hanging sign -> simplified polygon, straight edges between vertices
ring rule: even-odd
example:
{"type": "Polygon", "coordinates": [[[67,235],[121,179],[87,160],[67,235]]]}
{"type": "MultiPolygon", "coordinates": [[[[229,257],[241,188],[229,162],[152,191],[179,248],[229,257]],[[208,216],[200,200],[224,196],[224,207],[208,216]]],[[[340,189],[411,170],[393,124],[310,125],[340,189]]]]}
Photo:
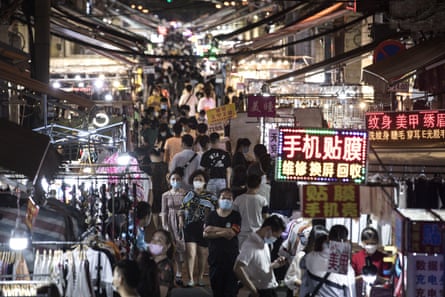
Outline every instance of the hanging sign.
{"type": "Polygon", "coordinates": [[[401,112],[374,112],[366,113],[366,123],[369,134],[369,139],[371,142],[389,144],[402,144],[408,142],[418,142],[423,144],[426,142],[436,142],[445,140],[445,110],[425,110],[423,111],[401,112]]]}
{"type": "Polygon", "coordinates": [[[278,140],[279,130],[277,129],[269,129],[269,147],[268,151],[270,152],[270,156],[274,158],[276,157],[277,153],[278,144],[278,140]]]}
{"type": "Polygon", "coordinates": [[[206,111],[207,121],[209,125],[226,121],[233,118],[236,118],[237,115],[235,105],[234,103],[230,103],[232,104],[228,104],[217,107],[206,111]]]}
{"type": "Polygon", "coordinates": [[[247,108],[247,117],[275,117],[276,113],[275,105],[276,103],[276,96],[260,96],[252,95],[248,97],[247,108]]]}
{"type": "Polygon", "coordinates": [[[443,245],[442,230],[443,226],[443,222],[428,222],[416,221],[409,223],[407,231],[409,235],[408,237],[409,239],[407,243],[408,245],[407,249],[409,252],[426,253],[444,253],[443,245]]]}
{"type": "Polygon", "coordinates": [[[336,184],[332,184],[328,185],[304,185],[302,188],[302,217],[315,218],[324,218],[343,217],[356,218],[360,216],[360,193],[358,185],[336,184]]]}
{"type": "Polygon", "coordinates": [[[365,182],[368,150],[368,135],[366,131],[307,128],[280,128],[278,140],[278,152],[275,169],[275,179],[279,181],[309,181],[330,182],[353,183],[361,184],[365,182]]]}
{"type": "Polygon", "coordinates": [[[329,241],[329,254],[328,267],[327,271],[329,272],[338,273],[346,275],[348,274],[349,258],[351,251],[351,246],[349,242],[329,241]]]}
{"type": "Polygon", "coordinates": [[[443,254],[435,255],[409,254],[407,262],[407,288],[406,292],[408,297],[434,297],[445,296],[444,287],[444,258],[443,254]]]}

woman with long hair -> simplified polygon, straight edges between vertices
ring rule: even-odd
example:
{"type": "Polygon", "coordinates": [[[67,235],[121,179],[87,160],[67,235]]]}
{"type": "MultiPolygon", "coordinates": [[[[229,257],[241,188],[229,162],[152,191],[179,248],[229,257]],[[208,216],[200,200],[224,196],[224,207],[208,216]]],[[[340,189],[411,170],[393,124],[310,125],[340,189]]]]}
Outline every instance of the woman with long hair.
{"type": "Polygon", "coordinates": [[[177,285],[181,286],[183,285],[182,274],[182,265],[184,261],[185,245],[183,235],[183,230],[179,226],[179,214],[183,199],[187,192],[182,188],[183,170],[177,168],[169,174],[168,179],[171,188],[162,194],[161,213],[162,227],[172,234],[175,247],[175,255],[174,255],[176,267],[176,281],[177,285]]]}
{"type": "Polygon", "coordinates": [[[150,241],[148,244],[148,247],[153,258],[157,265],[159,275],[160,295],[162,297],[168,296],[171,290],[174,286],[174,270],[173,261],[175,250],[173,239],[171,233],[163,229],[159,229],[154,232],[150,241]]]}
{"type": "Polygon", "coordinates": [[[206,265],[206,260],[208,256],[208,245],[207,240],[203,237],[204,223],[209,213],[217,208],[217,198],[214,193],[206,191],[206,184],[208,180],[207,174],[202,170],[196,170],[190,175],[189,183],[193,185],[193,189],[186,194],[183,200],[181,208],[180,225],[184,230],[184,238],[186,246],[186,257],[187,271],[189,279],[187,286],[192,288],[195,284],[194,279],[194,269],[196,257],[198,256],[198,286],[205,286],[203,279],[204,272],[206,265]]]}

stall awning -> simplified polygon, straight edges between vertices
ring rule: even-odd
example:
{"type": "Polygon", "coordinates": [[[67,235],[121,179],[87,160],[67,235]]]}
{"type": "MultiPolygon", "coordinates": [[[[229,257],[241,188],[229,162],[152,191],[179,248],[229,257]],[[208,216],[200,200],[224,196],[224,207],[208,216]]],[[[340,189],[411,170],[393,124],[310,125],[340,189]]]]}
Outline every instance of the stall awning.
{"type": "Polygon", "coordinates": [[[363,69],[363,80],[370,84],[375,84],[377,79],[390,85],[401,81],[413,75],[418,71],[423,71],[427,70],[435,65],[439,62],[445,59],[445,40],[441,39],[442,40],[429,40],[402,52],[383,60],[373,64],[363,69]]]}
{"type": "Polygon", "coordinates": [[[310,16],[278,30],[276,32],[264,35],[256,39],[251,43],[242,48],[236,50],[254,50],[268,46],[279,40],[297,32],[303,30],[311,28],[321,24],[325,22],[342,16],[349,12],[349,11],[345,9],[343,3],[337,3],[328,7],[323,6],[317,9],[312,10],[306,14],[310,15],[310,16]]]}
{"type": "Polygon", "coordinates": [[[293,77],[297,78],[305,75],[309,73],[312,73],[320,71],[324,71],[330,68],[336,67],[337,65],[344,64],[347,62],[352,62],[357,59],[360,59],[362,55],[370,52],[380,43],[376,41],[347,52],[337,55],[336,56],[300,69],[271,79],[265,82],[270,84],[271,83],[284,80],[293,77]]]}
{"type": "Polygon", "coordinates": [[[59,90],[53,88],[47,84],[34,79],[29,77],[29,73],[21,71],[17,68],[10,64],[2,61],[0,61],[0,79],[1,79],[25,86],[27,89],[56,98],[60,100],[64,100],[70,104],[75,104],[89,109],[93,107],[94,103],[92,100],[70,93],[59,90]]]}

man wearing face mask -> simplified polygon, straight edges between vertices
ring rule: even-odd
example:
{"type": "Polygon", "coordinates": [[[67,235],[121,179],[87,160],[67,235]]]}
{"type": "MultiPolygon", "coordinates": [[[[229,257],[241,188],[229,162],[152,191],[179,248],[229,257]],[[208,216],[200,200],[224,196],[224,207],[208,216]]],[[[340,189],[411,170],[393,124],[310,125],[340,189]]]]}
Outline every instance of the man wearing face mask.
{"type": "Polygon", "coordinates": [[[237,235],[240,231],[241,217],[237,211],[232,210],[233,196],[230,189],[226,188],[221,190],[218,202],[218,206],[217,210],[210,213],[207,218],[204,231],[204,237],[209,239],[209,258],[208,256],[210,282],[214,297],[236,297],[238,292],[237,279],[234,273],[233,268],[236,258],[239,252],[237,235]]]}
{"type": "Polygon", "coordinates": [[[389,272],[390,268],[390,264],[383,261],[385,254],[377,250],[379,242],[379,236],[377,230],[371,227],[366,227],[361,234],[361,240],[363,249],[359,251],[352,255],[352,259],[351,263],[356,275],[357,276],[361,275],[364,266],[365,266],[367,257],[370,257],[372,264],[376,266],[378,272],[378,276],[385,277],[386,272],[389,272]]]}
{"type": "Polygon", "coordinates": [[[250,292],[252,297],[276,297],[277,294],[275,290],[278,286],[273,270],[282,266],[286,263],[285,258],[281,257],[277,258],[274,262],[271,262],[271,258],[269,246],[278,238],[285,229],[285,225],[282,219],[273,214],[264,221],[260,229],[250,235],[244,243],[241,249],[234,266],[234,271],[243,284],[250,292]]]}

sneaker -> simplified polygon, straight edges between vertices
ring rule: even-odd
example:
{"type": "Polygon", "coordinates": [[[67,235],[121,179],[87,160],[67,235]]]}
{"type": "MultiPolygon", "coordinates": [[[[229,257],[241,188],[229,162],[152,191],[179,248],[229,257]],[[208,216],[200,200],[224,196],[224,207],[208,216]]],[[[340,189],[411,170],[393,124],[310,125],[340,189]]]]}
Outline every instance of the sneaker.
{"type": "Polygon", "coordinates": [[[199,280],[198,285],[200,287],[205,287],[206,285],[204,281],[203,280],[199,280]]]}
{"type": "Polygon", "coordinates": [[[186,286],[186,287],[191,288],[195,286],[194,282],[193,281],[189,281],[186,286]]]}
{"type": "Polygon", "coordinates": [[[182,277],[178,276],[175,277],[175,282],[177,286],[182,287],[184,286],[184,281],[183,283],[182,277]]]}

